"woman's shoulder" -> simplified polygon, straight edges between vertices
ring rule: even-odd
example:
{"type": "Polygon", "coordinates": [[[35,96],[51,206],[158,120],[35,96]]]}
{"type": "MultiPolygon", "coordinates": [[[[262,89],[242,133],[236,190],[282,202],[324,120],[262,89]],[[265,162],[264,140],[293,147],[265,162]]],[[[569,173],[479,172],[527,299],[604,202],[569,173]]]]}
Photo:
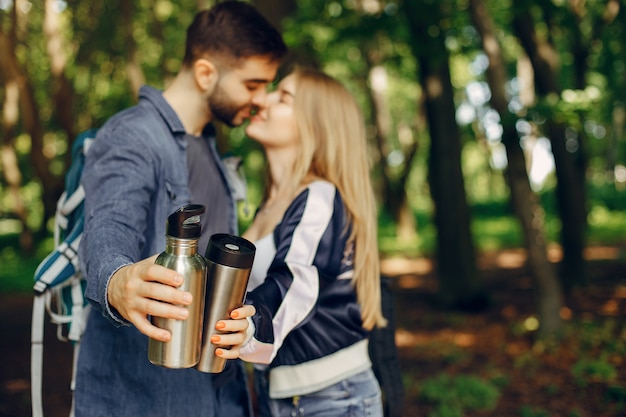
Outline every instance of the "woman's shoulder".
{"type": "Polygon", "coordinates": [[[292,201],[287,211],[291,211],[298,208],[302,209],[313,204],[319,205],[332,206],[338,193],[335,185],[327,180],[320,179],[319,178],[302,185],[297,191],[295,197],[292,201]]]}
{"type": "Polygon", "coordinates": [[[331,182],[327,180],[323,179],[314,179],[302,187],[302,190],[299,194],[301,195],[305,193],[308,195],[308,198],[313,198],[327,200],[332,203],[337,193],[337,189],[335,185],[331,182]]]}
{"type": "Polygon", "coordinates": [[[337,204],[341,204],[341,197],[336,186],[332,182],[322,179],[315,179],[302,186],[285,214],[292,215],[299,213],[305,216],[323,217],[323,213],[330,215],[336,210],[337,204]]]}

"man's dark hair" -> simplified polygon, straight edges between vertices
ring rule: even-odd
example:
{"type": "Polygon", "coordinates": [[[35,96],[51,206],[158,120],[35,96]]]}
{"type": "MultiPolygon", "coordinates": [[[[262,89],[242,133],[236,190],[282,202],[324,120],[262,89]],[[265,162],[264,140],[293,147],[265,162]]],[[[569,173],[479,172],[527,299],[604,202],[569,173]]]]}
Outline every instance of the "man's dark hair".
{"type": "Polygon", "coordinates": [[[204,56],[217,57],[230,61],[237,62],[244,58],[255,56],[267,56],[274,61],[279,61],[287,54],[287,48],[280,33],[250,4],[239,1],[224,1],[217,4],[211,8],[198,13],[187,30],[186,48],[183,62],[183,66],[191,66],[195,60],[204,56]]]}

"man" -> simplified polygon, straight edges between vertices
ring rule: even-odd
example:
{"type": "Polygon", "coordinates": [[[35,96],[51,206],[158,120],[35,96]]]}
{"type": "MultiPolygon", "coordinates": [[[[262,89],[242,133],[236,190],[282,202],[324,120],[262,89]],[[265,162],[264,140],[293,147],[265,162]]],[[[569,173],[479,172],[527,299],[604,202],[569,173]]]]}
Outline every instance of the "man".
{"type": "MultiPolygon", "coordinates": [[[[80,259],[87,278],[86,294],[93,307],[82,342],[78,363],[74,406],[76,417],[171,416],[245,416],[251,414],[244,369],[239,361],[229,361],[229,373],[235,376],[205,374],[194,369],[172,370],[149,364],[147,357],[148,337],[163,341],[170,340],[169,332],[151,325],[148,315],[185,320],[191,294],[177,289],[183,279],[175,272],[154,264],[155,256],[165,249],[165,225],[167,216],[183,205],[191,203],[204,204],[207,210],[201,217],[203,233],[198,250],[203,252],[210,236],[219,232],[237,233],[235,203],[227,172],[217,153],[211,120],[217,119],[231,126],[241,125],[265,99],[267,84],[274,79],[280,62],[286,53],[286,47],[279,33],[251,6],[243,2],[227,1],[197,14],[187,31],[186,50],[181,70],[163,93],[147,86],[141,87],[138,104],[115,115],[101,127],[88,155],[83,177],[86,194],[84,235],[80,247],[80,259]]],[[[221,344],[233,346],[231,350],[222,349],[224,357],[236,358],[248,325],[246,318],[254,313],[254,308],[245,307],[236,311],[239,318],[222,322],[232,334],[222,336],[221,344]]]]}

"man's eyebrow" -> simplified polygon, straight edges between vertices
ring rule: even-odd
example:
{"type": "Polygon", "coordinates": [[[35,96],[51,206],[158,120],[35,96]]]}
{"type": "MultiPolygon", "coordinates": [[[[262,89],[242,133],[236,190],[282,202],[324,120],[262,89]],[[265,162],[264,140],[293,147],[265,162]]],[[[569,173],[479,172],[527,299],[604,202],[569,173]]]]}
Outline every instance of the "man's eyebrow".
{"type": "Polygon", "coordinates": [[[246,83],[257,84],[267,84],[272,83],[272,80],[262,79],[249,79],[245,81],[246,83]]]}

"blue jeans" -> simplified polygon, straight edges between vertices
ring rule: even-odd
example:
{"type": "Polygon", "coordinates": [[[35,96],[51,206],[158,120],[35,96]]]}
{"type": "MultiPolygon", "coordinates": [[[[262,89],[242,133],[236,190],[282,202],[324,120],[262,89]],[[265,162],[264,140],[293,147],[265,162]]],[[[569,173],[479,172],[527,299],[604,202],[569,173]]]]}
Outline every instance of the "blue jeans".
{"type": "Polygon", "coordinates": [[[369,369],[322,390],[295,398],[277,399],[269,399],[267,388],[267,379],[264,373],[255,370],[255,387],[259,404],[259,417],[383,417],[383,411],[380,387],[372,370],[369,369]]]}

